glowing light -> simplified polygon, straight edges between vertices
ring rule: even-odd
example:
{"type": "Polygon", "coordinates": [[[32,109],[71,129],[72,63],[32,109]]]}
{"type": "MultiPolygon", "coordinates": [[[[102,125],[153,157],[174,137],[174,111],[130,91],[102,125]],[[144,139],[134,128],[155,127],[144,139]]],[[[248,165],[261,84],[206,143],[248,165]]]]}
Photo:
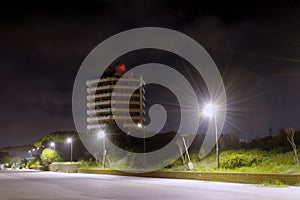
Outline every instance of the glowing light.
{"type": "Polygon", "coordinates": [[[136,125],[140,128],[142,128],[142,124],[140,123],[139,123],[136,125]]]}
{"type": "Polygon", "coordinates": [[[54,141],[53,143],[52,141],[50,144],[51,147],[54,147],[55,145],[54,141]]]}
{"type": "Polygon", "coordinates": [[[206,116],[210,117],[210,118],[214,116],[215,116],[216,112],[217,112],[217,108],[216,105],[215,105],[211,103],[210,103],[206,105],[205,106],[202,113],[206,116]]]}
{"type": "Polygon", "coordinates": [[[118,66],[118,67],[121,72],[125,72],[125,64],[122,64],[118,66]]]}
{"type": "Polygon", "coordinates": [[[103,138],[105,136],[105,132],[104,131],[100,131],[97,133],[98,137],[99,138],[103,138]]]}
{"type": "Polygon", "coordinates": [[[67,138],[67,143],[72,143],[72,138],[67,138]]]}

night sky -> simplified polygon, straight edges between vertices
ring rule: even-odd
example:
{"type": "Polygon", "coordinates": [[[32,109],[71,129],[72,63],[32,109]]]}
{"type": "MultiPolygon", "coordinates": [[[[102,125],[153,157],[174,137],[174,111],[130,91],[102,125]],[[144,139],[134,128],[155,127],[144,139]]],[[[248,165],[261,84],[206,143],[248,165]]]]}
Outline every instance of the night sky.
{"type": "Polygon", "coordinates": [[[212,57],[222,74],[227,91],[228,103],[227,121],[224,132],[236,132],[241,137],[253,138],[268,135],[271,127],[275,135],[279,128],[291,126],[300,129],[300,3],[290,0],[282,1],[239,1],[234,3],[230,1],[197,1],[198,4],[186,1],[138,0],[127,1],[111,0],[103,1],[97,0],[75,1],[22,1],[14,0],[7,3],[1,3],[0,12],[0,85],[1,94],[0,105],[0,147],[30,144],[50,132],[62,130],[75,130],[72,115],[72,87],[78,70],[83,60],[94,47],[107,38],[122,31],[138,27],[153,26],[169,28],[179,31],[191,37],[200,43],[212,57]]]}

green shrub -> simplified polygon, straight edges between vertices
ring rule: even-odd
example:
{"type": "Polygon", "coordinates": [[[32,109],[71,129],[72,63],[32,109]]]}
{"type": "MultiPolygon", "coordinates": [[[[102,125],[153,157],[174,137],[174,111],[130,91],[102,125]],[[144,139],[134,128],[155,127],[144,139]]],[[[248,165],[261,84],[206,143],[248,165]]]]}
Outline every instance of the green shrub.
{"type": "Polygon", "coordinates": [[[281,188],[284,187],[288,187],[288,185],[283,182],[279,180],[274,180],[276,181],[267,182],[262,184],[262,186],[267,187],[277,187],[275,188],[279,187],[281,188]]]}
{"type": "Polygon", "coordinates": [[[176,159],[173,163],[166,167],[167,168],[169,168],[181,166],[183,165],[183,162],[181,156],[180,158],[176,159]]]}
{"type": "Polygon", "coordinates": [[[21,162],[20,167],[25,168],[26,167],[26,163],[22,163],[21,162]]]}
{"type": "Polygon", "coordinates": [[[27,163],[27,168],[31,169],[35,169],[35,165],[36,159],[34,158],[30,158],[27,163]]]}
{"type": "Polygon", "coordinates": [[[47,148],[43,150],[40,157],[42,162],[43,166],[47,166],[52,163],[52,162],[61,160],[61,159],[57,152],[51,149],[47,148]]]}
{"type": "MultiPolygon", "coordinates": [[[[220,157],[220,161],[221,169],[217,169],[216,158],[216,152],[212,151],[206,156],[202,158],[197,158],[198,154],[191,154],[191,159],[194,165],[193,171],[212,171],[237,172],[255,172],[266,173],[264,172],[273,173],[300,173],[300,165],[295,165],[293,159],[294,151],[282,152],[280,148],[278,148],[271,151],[265,151],[258,149],[243,149],[235,150],[221,151],[220,157]]],[[[187,170],[187,161],[183,165],[181,157],[166,167],[165,170],[176,171],[187,170]]]]}
{"type": "Polygon", "coordinates": [[[221,154],[220,159],[220,165],[222,168],[229,169],[233,169],[243,167],[253,167],[259,165],[267,156],[267,152],[262,151],[255,149],[253,150],[235,150],[227,151],[221,154]]]}
{"type": "Polygon", "coordinates": [[[38,160],[35,158],[30,158],[32,159],[28,160],[27,164],[23,163],[20,165],[22,168],[26,167],[30,169],[44,170],[43,169],[45,168],[41,165],[40,160],[38,160]]]}
{"type": "Polygon", "coordinates": [[[29,169],[36,169],[36,164],[35,163],[31,163],[33,164],[29,165],[29,169]]]}
{"type": "Polygon", "coordinates": [[[102,163],[101,162],[97,163],[99,164],[97,165],[96,161],[87,161],[81,160],[79,161],[81,164],[80,168],[91,168],[102,167],[102,163]]]}

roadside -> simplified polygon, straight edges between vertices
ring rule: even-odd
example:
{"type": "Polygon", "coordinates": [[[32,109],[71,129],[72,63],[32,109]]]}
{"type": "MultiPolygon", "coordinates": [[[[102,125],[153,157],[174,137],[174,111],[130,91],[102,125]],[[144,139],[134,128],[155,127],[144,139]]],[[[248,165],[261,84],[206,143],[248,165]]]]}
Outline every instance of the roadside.
{"type": "Polygon", "coordinates": [[[287,185],[300,186],[300,174],[287,174],[265,173],[253,173],[221,172],[191,172],[187,171],[183,172],[173,171],[159,171],[144,173],[131,173],[114,170],[92,169],[79,168],[78,171],[80,173],[101,174],[105,174],[127,176],[147,177],[158,178],[185,179],[196,180],[211,181],[224,182],[239,183],[252,184],[275,185],[283,185],[281,186],[287,185]]]}
{"type": "Polygon", "coordinates": [[[20,169],[16,169],[9,168],[5,169],[0,170],[0,173],[10,173],[25,172],[38,172],[41,170],[29,169],[24,168],[20,169]]]}

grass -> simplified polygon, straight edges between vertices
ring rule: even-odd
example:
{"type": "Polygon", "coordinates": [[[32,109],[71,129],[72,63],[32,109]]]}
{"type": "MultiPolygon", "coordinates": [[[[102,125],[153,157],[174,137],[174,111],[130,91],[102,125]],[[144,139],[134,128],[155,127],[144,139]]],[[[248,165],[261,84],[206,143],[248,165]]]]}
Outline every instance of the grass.
{"type": "MultiPolygon", "coordinates": [[[[216,161],[216,157],[214,152],[212,152],[204,158],[200,159],[197,154],[191,154],[191,158],[195,168],[190,171],[199,172],[234,172],[257,173],[278,173],[287,174],[300,173],[300,165],[295,165],[293,161],[293,152],[291,151],[283,153],[277,150],[270,151],[265,151],[257,149],[252,149],[248,150],[244,149],[238,150],[231,150],[225,151],[220,153],[220,162],[221,168],[217,169],[216,161]]],[[[161,171],[187,171],[188,169],[187,164],[183,164],[181,158],[180,158],[161,171]]],[[[95,161],[81,161],[82,164],[80,168],[102,169],[102,165],[100,161],[98,166],[95,161]]],[[[122,168],[123,165],[126,166],[126,158],[112,162],[114,166],[117,166],[117,168],[122,168]]],[[[113,169],[111,168],[104,168],[107,169],[113,169]]]]}
{"type": "Polygon", "coordinates": [[[295,186],[300,187],[300,182],[296,184],[295,185],[295,186]]]}
{"type": "Polygon", "coordinates": [[[277,181],[264,183],[261,185],[259,186],[268,187],[280,188],[284,188],[288,187],[288,185],[279,180],[275,180],[277,181]]]}
{"type": "Polygon", "coordinates": [[[54,162],[51,164],[79,164],[82,162],[73,162],[67,161],[69,162],[54,162]]]}
{"type": "MultiPolygon", "coordinates": [[[[237,172],[260,173],[280,173],[284,174],[289,173],[300,173],[300,165],[295,165],[293,161],[293,153],[292,151],[281,153],[275,150],[270,152],[264,151],[257,149],[246,150],[244,149],[239,150],[231,150],[220,153],[220,162],[221,168],[217,169],[215,153],[213,152],[204,158],[199,160],[196,155],[192,155],[192,161],[194,165],[194,169],[190,171],[201,172],[212,172],[216,171],[221,172],[237,172]]],[[[181,160],[177,160],[171,165],[172,166],[162,170],[171,171],[183,171],[188,170],[187,165],[183,165],[181,160]]]]}

